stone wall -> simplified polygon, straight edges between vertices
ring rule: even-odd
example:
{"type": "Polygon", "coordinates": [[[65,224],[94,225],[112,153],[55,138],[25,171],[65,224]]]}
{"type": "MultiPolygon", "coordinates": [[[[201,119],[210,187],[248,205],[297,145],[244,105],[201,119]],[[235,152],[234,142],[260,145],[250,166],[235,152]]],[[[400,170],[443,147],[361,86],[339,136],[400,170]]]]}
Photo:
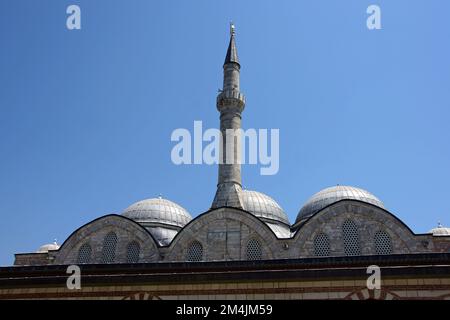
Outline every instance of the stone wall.
{"type": "Polygon", "coordinates": [[[371,290],[367,289],[365,280],[355,279],[340,280],[292,281],[228,282],[171,284],[153,285],[143,285],[119,286],[115,285],[99,286],[86,286],[79,290],[69,290],[63,287],[59,287],[8,289],[0,289],[0,299],[101,299],[134,300],[146,299],[161,300],[233,300],[240,299],[244,300],[263,299],[352,299],[356,300],[371,299],[380,299],[450,300],[450,278],[398,278],[383,280],[381,290],[371,290]]]}
{"type": "Polygon", "coordinates": [[[42,265],[51,264],[52,262],[53,261],[49,259],[49,254],[47,253],[25,253],[21,254],[16,254],[15,256],[15,260],[14,264],[17,265],[42,265]]]}
{"type": "Polygon", "coordinates": [[[241,210],[230,208],[221,208],[209,212],[199,217],[186,226],[181,233],[177,235],[170,246],[167,255],[164,259],[166,261],[186,261],[186,256],[190,246],[195,241],[201,242],[203,249],[203,261],[238,260],[245,260],[247,245],[250,239],[256,239],[261,244],[262,254],[261,259],[271,259],[275,258],[275,253],[279,248],[279,244],[276,237],[268,227],[254,216],[241,210]]]}
{"type": "Polygon", "coordinates": [[[345,256],[342,226],[346,220],[350,220],[354,222],[358,230],[362,255],[371,255],[376,254],[374,239],[375,233],[379,231],[384,231],[390,236],[393,247],[393,254],[432,252],[434,248],[431,235],[414,235],[408,227],[395,217],[386,211],[377,207],[364,203],[345,200],[336,203],[326,208],[308,220],[297,232],[294,238],[295,239],[296,257],[309,257],[314,256],[314,239],[318,233],[325,233],[330,238],[331,251],[330,256],[345,256]]]}
{"type": "Polygon", "coordinates": [[[160,260],[160,255],[155,241],[145,229],[136,223],[122,216],[108,215],[93,221],[89,223],[73,233],[63,244],[56,257],[55,264],[77,264],[79,251],[82,245],[89,244],[92,249],[92,261],[89,263],[101,263],[103,245],[105,237],[108,233],[113,232],[117,235],[117,244],[114,263],[125,263],[127,256],[127,245],[135,240],[140,246],[139,262],[154,262],[160,260]]]}
{"type": "Polygon", "coordinates": [[[250,239],[261,247],[260,259],[290,259],[316,257],[314,240],[319,233],[326,234],[329,241],[329,256],[345,256],[342,224],[350,219],[357,229],[360,255],[378,255],[375,244],[375,234],[381,230],[389,237],[393,254],[437,252],[448,252],[450,248],[450,237],[434,237],[430,234],[416,235],[402,222],[390,213],[373,205],[353,200],[343,200],[329,206],[310,218],[298,229],[293,237],[288,239],[279,239],[265,223],[248,212],[234,208],[224,207],[208,211],[194,219],[177,234],[169,246],[160,247],[146,229],[130,219],[116,215],[108,215],[95,220],[76,230],[64,243],[58,251],[53,251],[48,254],[17,254],[15,265],[50,264],[72,264],[77,262],[81,245],[89,243],[92,249],[92,263],[102,263],[101,258],[105,236],[112,231],[118,236],[115,263],[127,262],[127,245],[132,241],[139,243],[141,250],[138,262],[171,261],[185,261],[191,246],[195,243],[200,244],[202,253],[199,261],[221,261],[244,260],[248,258],[247,251],[250,239]]]}

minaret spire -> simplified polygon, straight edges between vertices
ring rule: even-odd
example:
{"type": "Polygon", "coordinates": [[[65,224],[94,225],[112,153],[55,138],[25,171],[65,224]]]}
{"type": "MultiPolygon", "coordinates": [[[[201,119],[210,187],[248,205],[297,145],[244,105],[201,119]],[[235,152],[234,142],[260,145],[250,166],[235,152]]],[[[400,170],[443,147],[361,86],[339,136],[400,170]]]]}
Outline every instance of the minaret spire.
{"type": "Polygon", "coordinates": [[[235,29],[234,24],[230,23],[230,40],[223,68],[223,88],[217,97],[217,108],[220,113],[220,128],[222,133],[221,156],[222,161],[219,165],[219,173],[217,189],[212,208],[227,206],[235,207],[245,209],[241,197],[242,186],[241,177],[241,137],[240,133],[241,125],[241,114],[245,106],[245,97],[240,91],[240,66],[238,58],[235,37],[235,29]]]}
{"type": "Polygon", "coordinates": [[[235,63],[239,64],[235,39],[235,27],[233,23],[231,21],[230,26],[230,40],[225,60],[224,65],[228,63],[235,63]]]}

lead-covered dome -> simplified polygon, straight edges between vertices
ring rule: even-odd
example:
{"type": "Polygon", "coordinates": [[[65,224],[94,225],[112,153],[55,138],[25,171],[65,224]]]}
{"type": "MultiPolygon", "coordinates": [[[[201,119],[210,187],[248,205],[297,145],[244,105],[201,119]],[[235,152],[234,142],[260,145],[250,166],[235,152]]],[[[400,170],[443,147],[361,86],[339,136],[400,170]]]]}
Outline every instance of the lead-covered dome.
{"type": "Polygon", "coordinates": [[[158,197],[137,202],[128,207],[122,214],[124,216],[135,221],[145,227],[161,245],[168,245],[172,240],[181,228],[185,226],[192,218],[190,214],[182,207],[171,201],[158,197]]]}
{"type": "Polygon", "coordinates": [[[450,236],[450,228],[444,227],[439,222],[437,227],[430,230],[429,233],[432,233],[434,237],[435,236],[450,236]]]}
{"type": "Polygon", "coordinates": [[[280,222],[289,225],[289,220],[283,209],[279,206],[277,202],[269,196],[259,192],[247,190],[242,190],[241,196],[243,201],[244,209],[250,212],[257,217],[264,219],[268,219],[280,222]]]}
{"type": "Polygon", "coordinates": [[[36,252],[37,253],[46,253],[53,250],[57,250],[61,247],[55,241],[54,243],[46,244],[41,246],[36,252]]]}
{"type": "Polygon", "coordinates": [[[297,217],[296,222],[297,223],[306,219],[310,217],[324,208],[329,205],[338,201],[348,199],[353,200],[357,200],[372,204],[381,208],[385,208],[383,203],[379,199],[369,192],[363,189],[358,188],[350,186],[339,186],[339,185],[324,189],[313,195],[304,205],[301,209],[297,217]]]}
{"type": "Polygon", "coordinates": [[[188,212],[184,208],[173,202],[162,198],[153,198],[140,201],[135,203],[130,206],[123,212],[123,216],[133,220],[141,224],[156,223],[182,227],[188,223],[192,218],[188,212]]]}
{"type": "Polygon", "coordinates": [[[279,238],[288,238],[291,236],[290,225],[288,218],[283,209],[279,206],[277,202],[269,196],[259,192],[247,190],[242,190],[240,195],[243,202],[244,209],[262,220],[275,234],[279,238]]]}

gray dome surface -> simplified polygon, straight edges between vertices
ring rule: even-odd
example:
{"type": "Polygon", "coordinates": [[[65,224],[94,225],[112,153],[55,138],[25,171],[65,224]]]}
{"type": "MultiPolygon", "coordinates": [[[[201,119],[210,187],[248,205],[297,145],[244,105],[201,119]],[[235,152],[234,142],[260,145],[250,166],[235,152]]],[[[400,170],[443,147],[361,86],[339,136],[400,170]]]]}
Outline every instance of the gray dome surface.
{"type": "Polygon", "coordinates": [[[262,193],[254,191],[246,190],[242,190],[241,195],[242,201],[243,199],[244,209],[248,211],[254,215],[259,218],[272,220],[276,221],[281,222],[288,225],[290,224],[287,216],[282,208],[278,204],[275,200],[268,196],[262,193]]]}
{"type": "Polygon", "coordinates": [[[181,228],[187,224],[192,218],[190,214],[183,208],[174,202],[161,198],[151,198],[153,199],[148,199],[137,202],[128,207],[123,213],[124,216],[144,225],[153,224],[162,224],[181,228]]]}
{"type": "Polygon", "coordinates": [[[432,233],[434,237],[435,236],[450,236],[450,228],[444,227],[439,223],[437,227],[430,230],[429,233],[432,233]]]}
{"type": "Polygon", "coordinates": [[[55,242],[54,243],[42,245],[36,252],[37,253],[46,253],[52,250],[57,250],[61,247],[55,242]]]}
{"type": "Polygon", "coordinates": [[[379,199],[369,192],[365,190],[359,188],[348,186],[339,186],[339,185],[324,189],[313,195],[304,205],[301,209],[296,219],[296,223],[310,217],[318,212],[322,209],[331,204],[344,199],[357,200],[369,203],[384,209],[384,205],[379,199]]]}
{"type": "Polygon", "coordinates": [[[153,227],[149,226],[145,228],[153,235],[153,236],[158,242],[161,246],[165,246],[170,245],[170,244],[179,231],[179,228],[175,229],[170,228],[166,227],[153,227]]]}
{"type": "Polygon", "coordinates": [[[284,224],[276,222],[274,223],[266,221],[263,222],[274,232],[274,234],[278,237],[276,238],[283,239],[290,238],[292,235],[290,228],[290,227],[284,224]]]}

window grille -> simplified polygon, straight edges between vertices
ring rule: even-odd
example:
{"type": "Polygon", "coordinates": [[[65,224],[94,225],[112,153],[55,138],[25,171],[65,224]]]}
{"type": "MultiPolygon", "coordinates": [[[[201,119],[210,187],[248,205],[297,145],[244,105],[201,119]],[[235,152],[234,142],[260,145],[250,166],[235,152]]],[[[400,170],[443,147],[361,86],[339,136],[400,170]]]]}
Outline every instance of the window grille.
{"type": "Polygon", "coordinates": [[[262,258],[262,250],[260,241],[256,239],[250,239],[247,244],[247,248],[246,255],[247,260],[261,260],[262,258]]]}
{"type": "Polygon", "coordinates": [[[78,252],[78,256],[77,261],[78,264],[86,264],[90,263],[91,259],[92,250],[91,246],[87,243],[84,243],[80,248],[78,252]]]}
{"type": "Polygon", "coordinates": [[[105,236],[103,244],[102,252],[102,256],[101,263],[113,263],[115,259],[116,250],[117,242],[117,236],[114,232],[110,232],[105,236]]]}
{"type": "Polygon", "coordinates": [[[361,249],[360,244],[359,233],[356,225],[354,221],[350,220],[347,220],[343,223],[342,228],[343,237],[344,245],[344,249],[345,255],[350,256],[362,255],[361,254],[361,249]]]}
{"type": "Polygon", "coordinates": [[[127,245],[127,255],[126,259],[127,263],[135,263],[139,262],[140,248],[140,246],[138,242],[137,241],[133,241],[127,245]]]}
{"type": "Polygon", "coordinates": [[[315,236],[314,241],[314,250],[315,256],[329,256],[330,254],[330,241],[328,235],[324,233],[320,233],[315,236]]]}
{"type": "Polygon", "coordinates": [[[193,241],[195,242],[192,242],[188,249],[187,254],[186,260],[190,262],[198,262],[203,260],[203,248],[202,244],[198,241],[193,241]]]}
{"type": "Polygon", "coordinates": [[[381,255],[392,254],[393,250],[392,242],[391,238],[388,233],[382,230],[376,232],[374,238],[375,248],[376,254],[381,255]]]}

